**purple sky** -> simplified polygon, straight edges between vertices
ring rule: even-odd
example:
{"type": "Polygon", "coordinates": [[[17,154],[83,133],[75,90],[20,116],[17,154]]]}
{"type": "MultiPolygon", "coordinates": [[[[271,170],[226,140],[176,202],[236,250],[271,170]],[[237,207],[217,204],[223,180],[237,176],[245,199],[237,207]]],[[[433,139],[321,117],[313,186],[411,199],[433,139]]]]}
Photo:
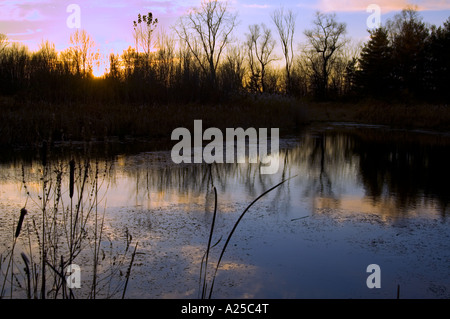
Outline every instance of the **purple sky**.
{"type": "MultiPolygon", "coordinates": [[[[68,47],[70,34],[76,30],[68,27],[66,21],[70,14],[65,11],[70,4],[77,4],[81,10],[81,28],[86,30],[94,39],[102,53],[107,54],[111,52],[120,53],[129,46],[133,46],[132,27],[132,21],[136,19],[138,13],[144,14],[150,11],[160,22],[158,28],[163,28],[169,32],[179,16],[185,13],[190,8],[200,5],[201,0],[133,0],[129,1],[113,0],[5,0],[0,2],[0,33],[5,33],[11,41],[16,41],[26,44],[30,50],[36,50],[41,42],[45,40],[55,43],[57,51],[68,47]]],[[[368,5],[373,3],[378,5],[382,11],[382,23],[409,4],[417,5],[425,22],[440,25],[450,16],[450,1],[444,0],[366,0],[285,0],[276,2],[265,0],[229,0],[230,9],[238,12],[239,25],[235,32],[235,36],[242,39],[249,25],[263,22],[273,30],[276,35],[270,16],[273,11],[282,5],[286,9],[292,9],[298,14],[296,32],[296,43],[304,42],[303,31],[311,26],[315,10],[336,12],[338,20],[347,23],[349,36],[356,40],[362,40],[368,36],[366,21],[370,14],[365,11],[368,5]]]]}

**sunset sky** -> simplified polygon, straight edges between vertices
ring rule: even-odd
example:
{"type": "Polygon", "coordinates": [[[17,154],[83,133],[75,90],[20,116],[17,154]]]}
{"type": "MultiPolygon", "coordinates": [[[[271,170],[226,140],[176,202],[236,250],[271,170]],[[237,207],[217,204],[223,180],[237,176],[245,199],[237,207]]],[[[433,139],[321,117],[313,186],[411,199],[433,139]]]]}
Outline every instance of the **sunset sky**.
{"type": "MultiPolygon", "coordinates": [[[[65,11],[70,4],[77,4],[81,10],[81,28],[86,30],[94,39],[101,51],[106,54],[111,52],[120,53],[129,46],[133,46],[132,23],[136,18],[138,13],[144,14],[150,11],[160,22],[158,28],[164,28],[169,32],[179,16],[185,13],[190,8],[200,5],[201,0],[133,0],[129,1],[117,0],[71,0],[65,1],[57,0],[5,0],[0,2],[0,33],[5,33],[11,41],[16,41],[26,44],[30,50],[36,50],[41,42],[45,40],[55,43],[57,50],[61,50],[69,46],[69,37],[75,30],[68,27],[66,21],[71,13],[65,11]]],[[[450,1],[443,0],[365,0],[284,0],[275,2],[267,0],[229,0],[230,8],[237,11],[240,23],[234,34],[239,38],[243,38],[250,24],[263,22],[275,32],[270,16],[273,11],[282,5],[287,9],[292,9],[298,14],[296,32],[296,43],[304,42],[303,31],[311,26],[315,10],[336,12],[338,20],[347,23],[349,36],[358,40],[363,40],[368,36],[366,21],[370,14],[365,11],[368,5],[373,3],[378,5],[382,10],[382,23],[409,4],[417,5],[425,22],[440,25],[450,16],[450,1]]]]}

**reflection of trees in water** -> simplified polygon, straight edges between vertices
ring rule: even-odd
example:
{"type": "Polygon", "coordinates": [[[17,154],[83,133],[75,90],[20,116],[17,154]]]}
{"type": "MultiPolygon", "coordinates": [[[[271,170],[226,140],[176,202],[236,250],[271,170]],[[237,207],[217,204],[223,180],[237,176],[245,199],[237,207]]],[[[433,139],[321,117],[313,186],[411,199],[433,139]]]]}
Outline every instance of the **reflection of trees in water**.
{"type": "Polygon", "coordinates": [[[304,186],[302,197],[326,197],[338,201],[340,188],[337,184],[344,182],[352,178],[353,173],[352,168],[354,165],[351,150],[353,146],[352,139],[345,135],[340,135],[335,133],[331,133],[319,132],[321,133],[307,135],[303,136],[296,147],[288,151],[287,155],[289,166],[295,166],[299,172],[300,178],[304,186]]]}
{"type": "MultiPolygon", "coordinates": [[[[131,163],[127,164],[127,169],[123,172],[137,183],[134,190],[136,196],[142,197],[144,192],[154,192],[163,193],[168,190],[174,191],[181,196],[196,196],[212,190],[212,184],[223,192],[234,192],[233,188],[237,185],[241,185],[249,196],[256,196],[260,194],[261,190],[265,190],[280,179],[267,175],[261,175],[259,172],[259,165],[250,163],[240,164],[219,163],[207,164],[185,164],[175,165],[168,160],[166,163],[155,165],[134,165],[131,163]]],[[[145,156],[140,161],[146,161],[145,156]]],[[[152,156],[148,154],[146,156],[152,156]]]]}
{"type": "MultiPolygon", "coordinates": [[[[424,135],[360,128],[349,131],[337,130],[310,132],[290,141],[287,145],[280,149],[279,158],[280,163],[278,173],[273,175],[260,175],[260,164],[192,164],[174,165],[170,158],[170,152],[130,152],[135,155],[114,155],[122,152],[114,149],[91,156],[93,162],[99,161],[101,167],[105,167],[104,175],[110,185],[122,186],[121,175],[127,178],[127,196],[136,198],[137,202],[144,198],[151,201],[156,192],[162,198],[168,192],[187,198],[204,198],[206,210],[213,206],[212,185],[216,186],[222,194],[244,192],[247,197],[254,198],[282,180],[297,174],[297,177],[273,192],[273,205],[288,205],[292,197],[314,198],[322,197],[335,207],[339,207],[341,196],[346,187],[359,182],[364,188],[366,197],[371,199],[375,205],[394,201],[396,209],[400,211],[429,203],[438,203],[443,214],[448,206],[450,196],[445,183],[450,177],[450,171],[447,166],[450,161],[450,155],[446,151],[449,142],[438,135],[424,135]],[[293,194],[290,184],[297,186],[301,194],[293,194]]],[[[20,160],[16,158],[6,164],[2,164],[3,168],[0,172],[3,180],[12,179],[22,181],[21,165],[29,167],[26,178],[28,182],[33,179],[32,168],[40,166],[27,158],[20,160]],[[16,176],[11,176],[11,170],[16,172],[16,176]]],[[[60,161],[69,161],[74,155],[79,162],[84,161],[85,154],[61,152],[58,157],[60,161]]]]}
{"type": "Polygon", "coordinates": [[[448,166],[450,162],[450,155],[446,150],[450,141],[440,135],[423,135],[403,132],[385,131],[378,129],[359,129],[348,131],[326,131],[303,136],[300,140],[298,146],[288,151],[289,165],[299,166],[301,178],[305,181],[303,196],[326,198],[328,204],[334,203],[334,207],[339,207],[340,195],[339,183],[352,183],[356,176],[364,188],[366,197],[371,199],[373,203],[386,208],[391,207],[390,202],[395,202],[395,210],[399,212],[429,204],[438,204],[440,210],[444,215],[448,206],[450,195],[446,186],[446,182],[450,177],[448,166]]]}
{"type": "Polygon", "coordinates": [[[450,155],[447,151],[449,142],[439,136],[414,136],[398,133],[395,139],[389,134],[376,131],[376,135],[368,133],[355,137],[356,145],[354,152],[360,157],[359,166],[359,174],[367,195],[377,200],[387,196],[395,198],[397,208],[401,210],[409,208],[414,208],[423,202],[437,201],[444,215],[448,206],[450,195],[446,184],[450,177],[450,171],[448,167],[450,160],[450,155]]]}

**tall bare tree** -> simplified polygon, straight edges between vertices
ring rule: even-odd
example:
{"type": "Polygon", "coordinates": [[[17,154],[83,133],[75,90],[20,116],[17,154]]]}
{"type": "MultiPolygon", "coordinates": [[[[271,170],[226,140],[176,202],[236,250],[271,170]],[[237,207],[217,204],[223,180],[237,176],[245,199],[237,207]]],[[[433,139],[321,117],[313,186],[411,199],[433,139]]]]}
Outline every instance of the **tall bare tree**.
{"type": "Polygon", "coordinates": [[[283,53],[285,58],[286,84],[286,91],[290,92],[292,88],[291,73],[294,57],[293,44],[294,40],[295,26],[297,16],[292,10],[288,10],[285,14],[284,8],[276,9],[272,14],[272,19],[277,28],[283,53]]]}
{"type": "Polygon", "coordinates": [[[148,57],[154,45],[153,37],[153,33],[157,26],[158,22],[157,18],[153,19],[153,15],[150,11],[147,15],[144,15],[138,14],[138,20],[133,21],[134,35],[136,46],[136,51],[139,52],[139,48],[142,48],[144,54],[148,57]]]}
{"type": "Polygon", "coordinates": [[[180,18],[175,30],[179,38],[186,43],[189,49],[205,73],[210,76],[211,84],[216,87],[216,74],[220,59],[224,49],[231,40],[231,34],[237,23],[237,14],[230,12],[227,1],[215,0],[203,0],[200,7],[192,9],[188,14],[180,18]]]}
{"type": "Polygon", "coordinates": [[[76,73],[85,75],[88,74],[93,70],[94,63],[99,60],[99,55],[98,51],[95,51],[95,43],[91,36],[84,30],[77,30],[72,34],[70,36],[70,53],[73,64],[74,62],[76,73]]]}
{"type": "Polygon", "coordinates": [[[315,75],[319,83],[316,83],[317,94],[324,96],[327,94],[329,81],[329,77],[336,53],[343,48],[347,41],[345,37],[346,31],[346,24],[337,22],[335,14],[325,14],[320,12],[316,12],[316,16],[313,22],[314,27],[305,31],[304,33],[310,46],[310,53],[312,64],[314,62],[316,68],[318,62],[320,67],[315,69],[316,73],[321,72],[315,75]]]}
{"type": "Polygon", "coordinates": [[[251,74],[251,85],[254,90],[265,92],[266,88],[265,78],[267,65],[277,59],[272,55],[275,45],[275,40],[273,39],[271,30],[263,24],[259,25],[255,24],[248,27],[250,32],[247,36],[247,49],[251,74]],[[259,81],[260,85],[257,85],[259,81]]]}

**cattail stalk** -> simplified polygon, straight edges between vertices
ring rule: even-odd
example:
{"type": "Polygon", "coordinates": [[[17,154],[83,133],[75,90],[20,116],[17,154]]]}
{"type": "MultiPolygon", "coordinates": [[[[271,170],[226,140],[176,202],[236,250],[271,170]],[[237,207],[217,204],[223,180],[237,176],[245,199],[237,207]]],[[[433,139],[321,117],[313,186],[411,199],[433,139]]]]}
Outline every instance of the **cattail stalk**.
{"type": "Polygon", "coordinates": [[[69,163],[70,170],[69,183],[69,195],[71,199],[73,197],[74,189],[74,177],[75,161],[72,159],[69,163]]]}
{"type": "Polygon", "coordinates": [[[20,212],[20,215],[18,223],[16,228],[15,237],[16,239],[20,234],[20,233],[22,226],[24,218],[27,213],[27,210],[24,208],[22,208],[20,212]]]}
{"type": "MultiPolygon", "coordinates": [[[[3,296],[7,275],[11,266],[13,259],[14,251],[18,236],[20,235],[20,233],[22,226],[24,218],[27,212],[25,208],[21,208],[20,215],[18,223],[16,229],[15,233],[14,240],[10,256],[6,271],[3,282],[1,291],[0,292],[0,298],[3,296]]],[[[11,271],[11,284],[12,280],[13,274],[11,271]]],[[[12,295],[12,285],[11,286],[11,297],[12,295]]]]}

